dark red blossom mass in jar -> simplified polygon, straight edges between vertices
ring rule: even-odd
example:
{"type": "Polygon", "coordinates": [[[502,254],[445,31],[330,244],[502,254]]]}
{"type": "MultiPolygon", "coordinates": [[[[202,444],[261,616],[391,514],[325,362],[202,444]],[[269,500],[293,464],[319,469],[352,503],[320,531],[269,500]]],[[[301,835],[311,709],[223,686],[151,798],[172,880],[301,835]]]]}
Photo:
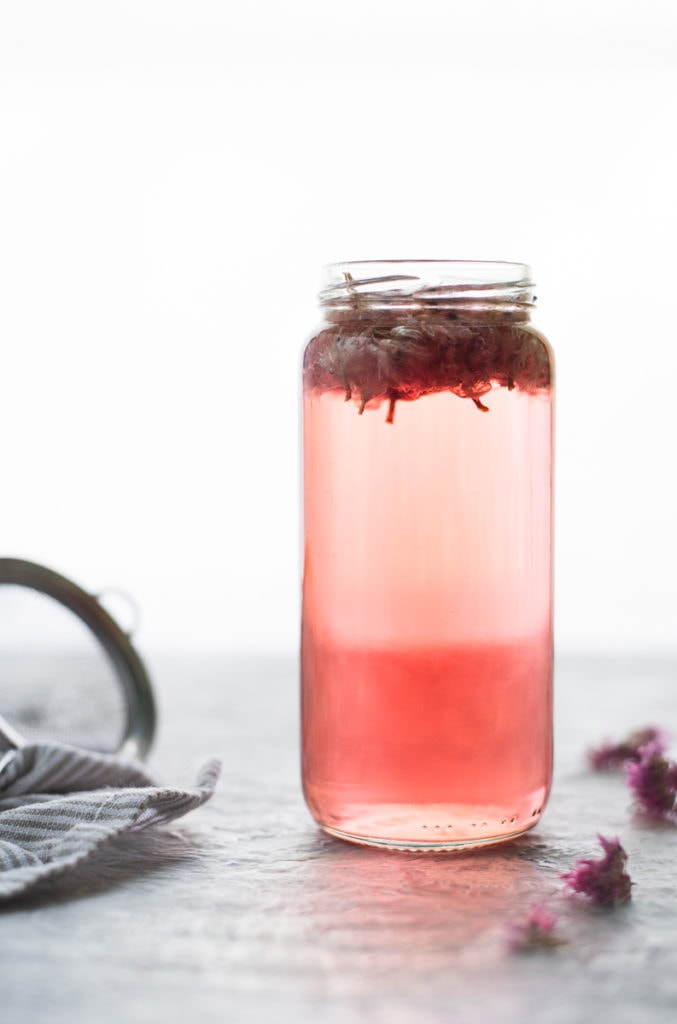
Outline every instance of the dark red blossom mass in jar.
{"type": "Polygon", "coordinates": [[[551,771],[551,466],[552,372],[549,346],[529,322],[533,296],[528,268],[518,264],[426,262],[342,264],[331,268],[322,300],[325,322],[309,342],[304,359],[304,563],[302,664],[303,772],[305,796],[317,821],[333,834],[363,842],[411,848],[447,848],[496,841],[523,832],[538,820],[548,795],[551,771]]]}

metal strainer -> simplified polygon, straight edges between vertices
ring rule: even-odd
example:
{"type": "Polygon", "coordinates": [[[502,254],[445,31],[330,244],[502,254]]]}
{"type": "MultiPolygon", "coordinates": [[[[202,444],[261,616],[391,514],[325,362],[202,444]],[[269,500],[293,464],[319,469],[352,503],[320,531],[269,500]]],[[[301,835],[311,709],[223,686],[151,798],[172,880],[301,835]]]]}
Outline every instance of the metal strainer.
{"type": "Polygon", "coordinates": [[[156,723],[155,703],[149,676],[129,637],[100,602],[105,595],[94,596],[52,570],[22,559],[0,557],[0,746],[21,746],[25,740],[57,740],[96,751],[144,758],[152,745],[156,723]]]}

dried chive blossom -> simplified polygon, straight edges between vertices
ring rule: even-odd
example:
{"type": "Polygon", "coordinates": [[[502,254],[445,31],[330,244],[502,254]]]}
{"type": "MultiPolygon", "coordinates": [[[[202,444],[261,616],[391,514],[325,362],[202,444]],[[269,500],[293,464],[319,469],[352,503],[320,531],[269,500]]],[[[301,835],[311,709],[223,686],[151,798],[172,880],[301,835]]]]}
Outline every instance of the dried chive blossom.
{"type": "Polygon", "coordinates": [[[388,402],[387,422],[392,422],[397,401],[411,401],[435,392],[449,391],[461,397],[471,399],[480,411],[490,411],[482,400],[493,388],[502,387],[534,394],[550,387],[550,362],[547,344],[536,331],[524,322],[514,321],[506,313],[452,312],[428,308],[406,312],[380,311],[376,314],[351,312],[332,313],[332,324],[320,332],[309,344],[304,363],[304,384],[306,391],[341,391],[347,400],[354,400],[361,415],[368,403],[377,408],[383,400],[388,402]]]}
{"type": "Polygon", "coordinates": [[[567,940],[556,934],[557,917],[546,909],[545,904],[538,904],[531,909],[524,920],[508,922],[508,948],[514,952],[530,952],[542,949],[552,949],[565,944],[567,940]]]}
{"type": "Polygon", "coordinates": [[[620,769],[628,762],[641,760],[641,749],[652,743],[658,750],[662,751],[667,747],[668,739],[666,732],[655,727],[645,727],[631,733],[624,739],[619,742],[606,742],[587,752],[588,765],[595,771],[604,771],[620,769]]]}
{"type": "Polygon", "coordinates": [[[628,784],[634,795],[639,809],[653,818],[675,818],[677,794],[677,764],[664,757],[662,747],[653,741],[640,749],[638,760],[631,762],[627,765],[627,778],[628,784]]]}
{"type": "Polygon", "coordinates": [[[561,876],[568,888],[589,898],[593,903],[604,906],[611,906],[629,901],[631,897],[631,888],[633,884],[625,868],[627,855],[618,839],[607,839],[599,834],[598,839],[604,852],[602,857],[595,859],[579,859],[571,871],[561,876]]]}

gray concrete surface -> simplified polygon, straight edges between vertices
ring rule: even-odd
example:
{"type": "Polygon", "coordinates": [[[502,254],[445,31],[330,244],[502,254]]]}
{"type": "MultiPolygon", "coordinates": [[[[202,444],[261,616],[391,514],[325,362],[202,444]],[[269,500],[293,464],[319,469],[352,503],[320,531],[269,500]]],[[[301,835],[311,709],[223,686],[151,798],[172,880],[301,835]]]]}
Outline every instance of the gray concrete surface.
{"type": "Polygon", "coordinates": [[[470,853],[417,855],[362,849],[331,839],[317,830],[303,806],[298,781],[295,665],[285,661],[158,658],[150,661],[163,714],[153,767],[168,782],[188,782],[203,755],[221,754],[224,776],[214,801],[167,833],[141,835],[107,850],[82,876],[0,909],[0,1019],[3,1024],[230,1022],[342,1022],[540,1024],[674,1022],[677,1009],[677,826],[649,827],[633,815],[623,778],[593,776],[585,770],[584,749],[601,738],[655,721],[677,732],[677,665],[674,661],[564,660],[557,669],[557,775],[548,810],[537,829],[514,843],[470,853]],[[635,884],[633,903],[613,912],[595,910],[562,896],[558,876],[580,856],[595,855],[597,831],[622,838],[635,884]],[[569,943],[552,952],[519,957],[505,951],[505,924],[544,897],[550,898],[569,943]]]}

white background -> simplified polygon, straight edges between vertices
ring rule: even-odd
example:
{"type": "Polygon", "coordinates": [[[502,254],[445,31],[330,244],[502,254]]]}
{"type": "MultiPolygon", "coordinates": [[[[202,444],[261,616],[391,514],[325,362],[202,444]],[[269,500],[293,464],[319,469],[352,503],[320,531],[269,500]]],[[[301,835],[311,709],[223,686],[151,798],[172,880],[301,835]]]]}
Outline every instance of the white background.
{"type": "Polygon", "coordinates": [[[596,2],[383,0],[220,2],[157,0],[2,0],[0,7],[0,335],[2,347],[2,494],[0,532],[2,553],[43,561],[93,590],[112,583],[132,591],[143,610],[142,647],[293,651],[298,629],[298,371],[301,345],[316,320],[315,297],[322,263],[347,258],[503,258],[531,263],[539,287],[537,319],[558,353],[557,628],[560,650],[674,651],[677,644],[675,400],[677,5],[671,0],[596,2]]]}

